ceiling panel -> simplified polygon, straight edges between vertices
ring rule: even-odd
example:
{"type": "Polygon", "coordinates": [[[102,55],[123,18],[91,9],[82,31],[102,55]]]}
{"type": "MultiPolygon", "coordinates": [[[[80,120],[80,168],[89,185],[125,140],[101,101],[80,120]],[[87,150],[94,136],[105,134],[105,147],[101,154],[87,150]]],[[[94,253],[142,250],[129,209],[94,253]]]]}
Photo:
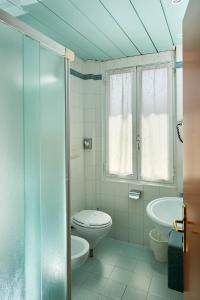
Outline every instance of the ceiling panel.
{"type": "Polygon", "coordinates": [[[155,44],[158,51],[163,51],[167,50],[172,49],[173,45],[173,42],[170,36],[170,33],[167,26],[160,2],[159,0],[131,0],[132,3],[135,8],[140,16],[155,44]]]}
{"type": "Polygon", "coordinates": [[[127,36],[134,42],[136,46],[142,54],[145,53],[152,53],[156,51],[158,51],[157,50],[154,44],[145,27],[141,21],[138,17],[137,13],[129,0],[117,0],[117,6],[116,4],[116,0],[100,0],[109,11],[112,15],[113,17],[122,29],[122,30],[126,32],[127,36]]]}
{"type": "Polygon", "coordinates": [[[161,2],[166,15],[170,30],[175,44],[177,44],[181,42],[182,32],[182,23],[183,17],[185,13],[189,0],[181,2],[179,5],[171,5],[171,1],[167,0],[162,0],[161,2]]]}
{"type": "Polygon", "coordinates": [[[84,14],[87,15],[90,20],[99,28],[104,32],[105,32],[107,36],[111,38],[114,43],[120,48],[123,53],[123,56],[132,56],[141,54],[137,51],[137,50],[133,44],[127,37],[119,27],[113,19],[109,13],[100,2],[99,0],[89,0],[85,1],[81,0],[71,0],[71,2],[75,3],[84,14]]]}
{"type": "Polygon", "coordinates": [[[189,0],[184,0],[178,5],[172,5],[171,0],[0,0],[0,7],[9,13],[19,18],[28,24],[75,52],[75,54],[84,59],[88,59],[105,60],[131,56],[169,50],[175,45],[181,42],[182,26],[182,22],[189,0]]]}
{"type": "Polygon", "coordinates": [[[53,11],[64,20],[72,26],[85,37],[97,46],[103,52],[109,57],[113,57],[117,58],[123,56],[123,54],[118,47],[117,47],[108,39],[104,33],[91,23],[89,19],[69,1],[65,0],[56,1],[54,0],[43,0],[42,3],[48,8],[53,11]]]}
{"type": "MultiPolygon", "coordinates": [[[[43,33],[47,36],[61,44],[61,45],[66,46],[66,37],[65,37],[59,32],[58,32],[56,28],[52,29],[38,21],[33,17],[29,14],[25,14],[21,16],[20,15],[19,19],[37,30],[41,31],[43,33]]],[[[86,49],[84,49],[77,44],[73,42],[70,41],[68,37],[67,42],[67,47],[71,49],[76,49],[76,55],[86,60],[88,57],[92,57],[92,59],[93,59],[97,58],[91,53],[86,52],[86,49]]]]}
{"type": "Polygon", "coordinates": [[[91,42],[87,39],[81,34],[74,29],[50,10],[48,9],[40,3],[35,3],[37,4],[33,4],[25,6],[26,11],[40,22],[44,24],[50,28],[56,28],[58,32],[59,32],[65,36],[66,41],[66,45],[67,43],[68,38],[76,43],[80,45],[90,53],[96,57],[96,59],[109,59],[110,57],[102,51],[102,50],[95,46],[93,42],[91,42]]]}

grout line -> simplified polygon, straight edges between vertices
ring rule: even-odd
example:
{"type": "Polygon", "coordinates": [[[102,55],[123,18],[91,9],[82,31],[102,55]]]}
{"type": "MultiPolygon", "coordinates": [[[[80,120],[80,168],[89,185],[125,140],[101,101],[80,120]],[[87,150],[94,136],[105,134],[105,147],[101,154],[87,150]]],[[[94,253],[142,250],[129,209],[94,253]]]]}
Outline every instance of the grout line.
{"type": "Polygon", "coordinates": [[[154,277],[154,275],[152,273],[151,279],[147,293],[147,299],[150,294],[149,293],[152,281],[154,277]]]}
{"type": "MultiPolygon", "coordinates": [[[[54,29],[48,26],[45,22],[41,22],[41,20],[37,18],[31,13],[24,8],[19,5],[18,5],[11,0],[7,0],[8,2],[17,8],[19,8],[23,9],[25,13],[35,21],[40,24],[48,30],[53,34],[57,36],[62,40],[57,42],[61,44],[62,45],[64,45],[66,41],[64,41],[64,36],[59,33],[54,29]]],[[[95,60],[95,56],[93,56],[93,54],[89,53],[83,49],[79,47],[82,52],[83,52],[85,58],[86,57],[90,57],[91,55],[94,57],[91,59],[95,60]]],[[[70,46],[71,48],[78,47],[78,45],[74,44],[74,42],[69,39],[68,39],[70,43],[72,43],[73,46],[70,46]]],[[[55,38],[54,37],[50,37],[48,34],[44,33],[48,38],[48,35],[51,39],[55,40],[55,38]]],[[[34,28],[34,26],[28,22],[26,22],[33,28],[34,28]]],[[[19,18],[22,22],[26,23],[23,19],[19,18]]],[[[41,31],[39,28],[38,30],[35,26],[36,30],[41,31]]]]}
{"type": "Polygon", "coordinates": [[[135,12],[141,23],[144,28],[144,29],[147,34],[149,38],[157,53],[159,52],[154,42],[153,41],[153,40],[148,31],[139,14],[132,2],[132,0],[129,0],[130,3],[132,7],[135,12]]]}
{"type": "Polygon", "coordinates": [[[160,0],[160,3],[163,13],[166,23],[170,36],[172,42],[173,48],[175,46],[172,35],[169,25],[165,11],[162,1],[163,0],[160,0]]]}
{"type": "Polygon", "coordinates": [[[112,41],[107,35],[106,35],[104,31],[103,31],[89,18],[76,4],[71,0],[69,0],[72,5],[78,10],[79,10],[81,14],[87,18],[91,24],[97,28],[112,44],[125,56],[127,55],[112,41]]]}
{"type": "Polygon", "coordinates": [[[83,34],[79,31],[72,25],[70,23],[66,22],[66,20],[64,19],[56,13],[43,2],[40,1],[42,0],[38,0],[38,3],[42,6],[46,8],[48,10],[58,18],[64,23],[70,27],[79,34],[86,40],[91,44],[97,49],[101,51],[103,54],[112,59],[112,57],[103,50],[100,48],[94,43],[90,40],[83,34]]]}
{"type": "Polygon", "coordinates": [[[126,285],[126,286],[123,293],[121,297],[121,300],[122,300],[128,287],[128,285],[126,285]]]}
{"type": "Polygon", "coordinates": [[[141,56],[142,54],[142,53],[136,45],[131,39],[122,27],[111,13],[106,7],[102,1],[100,0],[99,1],[104,8],[109,14],[113,19],[118,26],[125,35],[133,45],[136,49],[141,56]]]}

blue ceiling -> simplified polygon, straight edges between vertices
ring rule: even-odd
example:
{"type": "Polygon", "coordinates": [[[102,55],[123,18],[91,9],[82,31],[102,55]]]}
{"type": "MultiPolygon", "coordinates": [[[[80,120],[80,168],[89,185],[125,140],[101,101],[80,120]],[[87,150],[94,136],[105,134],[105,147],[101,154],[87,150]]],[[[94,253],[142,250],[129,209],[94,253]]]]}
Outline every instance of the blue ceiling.
{"type": "Polygon", "coordinates": [[[189,0],[185,0],[178,5],[173,5],[170,0],[0,0],[0,8],[17,17],[26,23],[50,37],[66,47],[74,51],[76,55],[84,59],[105,60],[158,52],[173,49],[174,46],[181,42],[182,28],[182,22],[189,0]]]}

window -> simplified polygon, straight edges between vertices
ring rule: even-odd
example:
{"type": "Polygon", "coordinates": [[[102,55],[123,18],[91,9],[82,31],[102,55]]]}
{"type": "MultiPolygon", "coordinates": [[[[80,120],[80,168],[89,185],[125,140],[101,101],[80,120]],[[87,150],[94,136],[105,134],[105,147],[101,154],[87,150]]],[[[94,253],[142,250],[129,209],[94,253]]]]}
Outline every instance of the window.
{"type": "Polygon", "coordinates": [[[138,180],[156,182],[173,182],[173,121],[172,117],[173,113],[172,104],[172,68],[170,64],[162,65],[134,68],[112,71],[107,73],[106,122],[106,174],[111,176],[125,178],[130,178],[138,180]]]}
{"type": "Polygon", "coordinates": [[[126,176],[134,174],[133,173],[133,109],[134,77],[135,75],[133,70],[124,70],[119,72],[117,71],[108,75],[109,81],[109,86],[108,91],[109,91],[107,107],[108,115],[107,125],[108,158],[108,169],[110,174],[126,176]]]}

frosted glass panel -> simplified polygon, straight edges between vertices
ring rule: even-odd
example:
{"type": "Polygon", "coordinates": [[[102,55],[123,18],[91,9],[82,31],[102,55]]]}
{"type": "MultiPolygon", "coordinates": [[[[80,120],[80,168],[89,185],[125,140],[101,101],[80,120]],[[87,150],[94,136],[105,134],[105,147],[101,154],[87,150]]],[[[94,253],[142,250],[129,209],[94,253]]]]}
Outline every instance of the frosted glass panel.
{"type": "Polygon", "coordinates": [[[40,74],[41,128],[41,159],[40,163],[41,173],[41,228],[42,258],[42,299],[47,300],[53,300],[57,299],[62,300],[66,299],[66,271],[67,267],[66,260],[66,223],[65,214],[66,212],[65,203],[65,123],[64,70],[64,59],[41,47],[40,52],[40,74]]]}
{"type": "Polygon", "coordinates": [[[40,47],[39,43],[27,37],[24,37],[24,137],[25,159],[25,237],[25,295],[25,299],[30,300],[39,300],[41,293],[41,280],[40,276],[41,272],[40,265],[41,263],[40,258],[40,239],[41,241],[40,232],[40,102],[39,87],[40,83],[39,76],[39,59],[40,47]]]}
{"type": "Polygon", "coordinates": [[[4,24],[0,23],[0,115],[0,199],[0,299],[7,300],[20,300],[24,299],[24,171],[23,134],[23,62],[22,58],[23,48],[23,38],[21,34],[4,24]]]}
{"type": "Polygon", "coordinates": [[[43,47],[38,42],[24,35],[0,22],[0,150],[0,267],[0,300],[66,300],[67,267],[66,256],[66,218],[65,195],[65,90],[64,59],[43,47]]]}

